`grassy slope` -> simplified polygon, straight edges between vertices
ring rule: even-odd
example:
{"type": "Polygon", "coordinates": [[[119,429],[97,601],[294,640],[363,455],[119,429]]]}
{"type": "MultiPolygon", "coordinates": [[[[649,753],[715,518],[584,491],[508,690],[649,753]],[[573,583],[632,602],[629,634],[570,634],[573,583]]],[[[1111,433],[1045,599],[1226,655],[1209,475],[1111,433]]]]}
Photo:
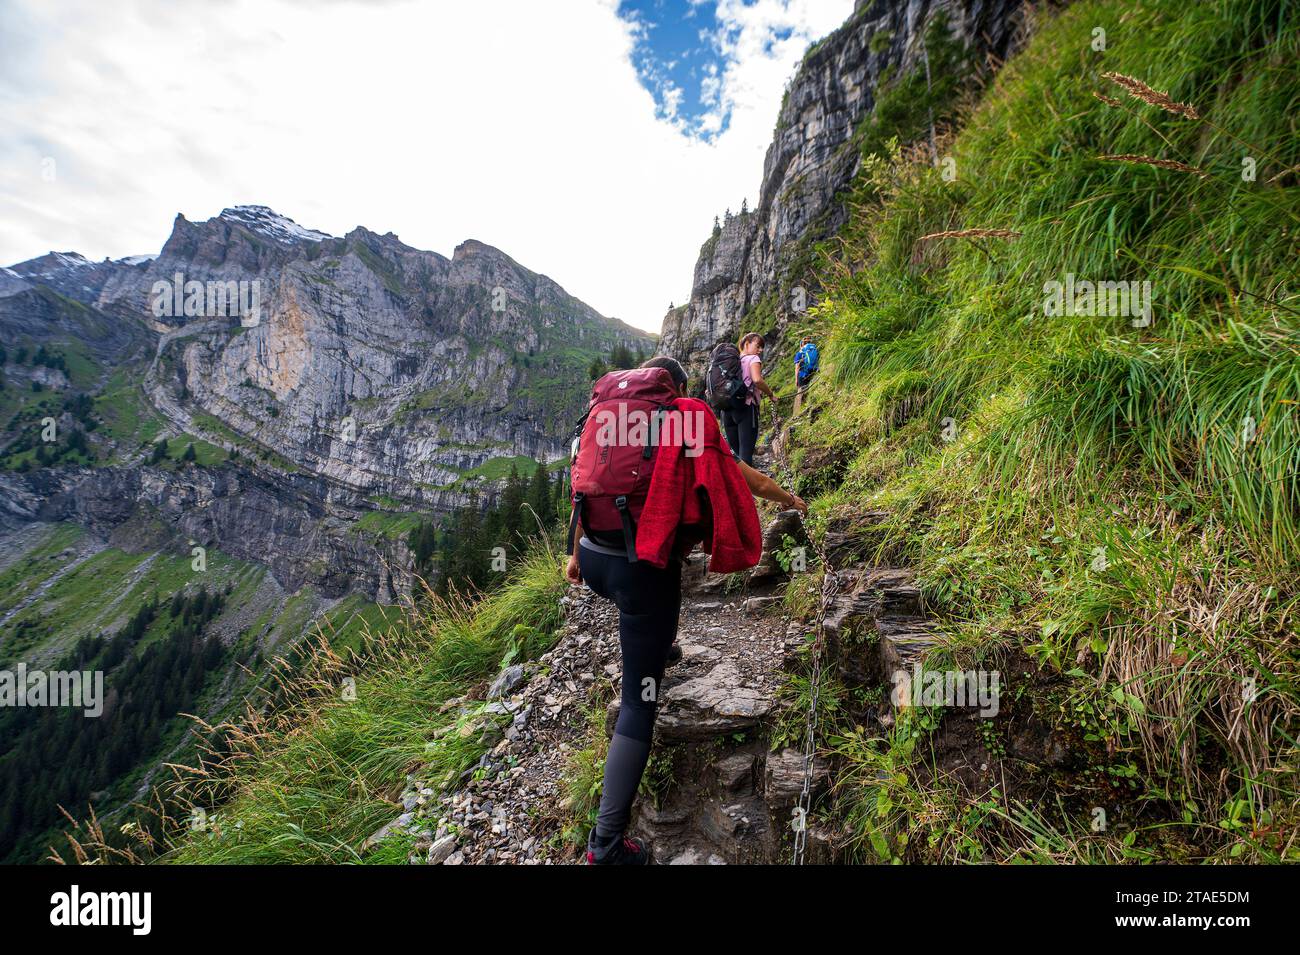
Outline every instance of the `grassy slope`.
{"type": "MultiPolygon", "coordinates": [[[[245,698],[260,699],[275,686],[275,667],[267,664],[274,656],[292,654],[304,635],[321,629],[332,651],[345,657],[361,649],[367,633],[378,634],[388,629],[394,610],[352,596],[331,606],[306,587],[295,594],[283,594],[262,566],[209,550],[205,572],[194,571],[190,556],[161,553],[130,554],[113,547],[100,549],[81,560],[75,555],[88,533],[73,523],[43,525],[26,539],[22,552],[11,555],[0,572],[0,665],[12,665],[18,660],[49,664],[82,637],[116,631],[150,598],[158,598],[163,609],[139,641],[141,647],[163,638],[174,622],[165,609],[173,593],[205,586],[209,591],[225,593],[223,611],[210,623],[207,631],[223,633],[231,643],[231,665],[204,688],[193,709],[213,724],[242,715],[245,698]],[[40,589],[42,597],[18,609],[40,589]]],[[[157,757],[193,763],[196,755],[187,720],[168,724],[162,743],[95,800],[100,817],[131,799],[139,786],[157,767],[157,757]]],[[[16,857],[34,859],[45,856],[45,846],[62,844],[61,825],[42,833],[30,833],[29,850],[16,857]]]]}
{"type": "Polygon", "coordinates": [[[882,745],[849,730],[835,743],[843,758],[839,801],[864,856],[951,861],[964,858],[1095,859],[1295,856],[1297,664],[1295,569],[1300,552],[1300,358],[1295,233],[1300,217],[1293,118],[1300,109],[1297,22],[1278,2],[1200,3],[1149,1],[1080,3],[1043,27],[1027,51],[1010,62],[950,148],[958,179],[903,156],[864,169],[844,254],[823,264],[829,297],[810,320],[829,332],[815,422],[797,428],[801,477],[823,519],[851,520],[865,509],[886,508],[893,518],[861,534],[878,555],[915,563],[948,633],[938,657],[970,667],[1016,654],[1063,679],[1063,688],[1033,706],[1078,741],[1088,769],[1056,791],[1065,801],[1023,810],[1001,793],[972,793],[922,780],[928,729],[907,721],[882,745]],[[1094,280],[1151,280],[1155,323],[1136,329],[1126,317],[1045,316],[1043,284],[1070,274],[1094,280]],[[1104,70],[1135,76],[1202,111],[1199,123],[1134,100],[1099,76],[1104,70]],[[1199,166],[1208,176],[1098,159],[1100,153],[1153,155],[1199,166]],[[926,233],[973,228],[1017,230],[1017,241],[917,240],[926,233]],[[1087,806],[1116,806],[1108,833],[1091,832],[1087,806]],[[1241,179],[1243,154],[1257,159],[1255,182],[1241,179]],[[1097,25],[1108,33],[1105,53],[1089,49],[1097,25]]]}
{"type": "Polygon", "coordinates": [[[73,524],[50,525],[48,537],[0,574],[0,584],[6,596],[0,600],[0,613],[11,611],[40,588],[46,587],[40,599],[13,613],[0,631],[0,660],[44,659],[71,648],[80,638],[113,632],[153,596],[165,601],[180,588],[204,586],[214,593],[228,585],[243,589],[251,575],[255,586],[264,570],[216,551],[208,552],[206,572],[193,571],[191,556],[157,553],[131,554],[114,547],[104,548],[65,572],[72,559],[59,554],[86,533],[73,524]]]}
{"type": "MultiPolygon", "coordinates": [[[[200,834],[182,834],[167,859],[183,863],[313,863],[358,861],[363,840],[393,816],[393,789],[407,772],[422,772],[431,786],[448,782],[474,764],[487,746],[475,728],[480,716],[439,705],[490,679],[506,657],[533,657],[547,648],[559,623],[559,597],[563,590],[558,558],[544,550],[525,560],[507,587],[473,607],[443,603],[392,619],[379,617],[388,629],[378,636],[374,611],[361,607],[337,638],[361,647],[361,661],[346,663],[329,654],[320,654],[296,683],[295,698],[274,717],[251,725],[234,758],[212,775],[192,780],[184,795],[197,805],[220,805],[217,821],[200,834]],[[341,692],[347,678],[354,680],[355,696],[341,692]]],[[[405,851],[380,854],[380,861],[405,862],[405,851]]]]}

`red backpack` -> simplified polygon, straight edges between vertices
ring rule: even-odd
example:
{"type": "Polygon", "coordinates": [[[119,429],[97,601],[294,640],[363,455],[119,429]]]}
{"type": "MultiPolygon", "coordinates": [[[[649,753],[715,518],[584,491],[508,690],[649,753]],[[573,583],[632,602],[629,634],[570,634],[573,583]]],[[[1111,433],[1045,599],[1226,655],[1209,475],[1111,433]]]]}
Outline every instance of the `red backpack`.
{"type": "Polygon", "coordinates": [[[629,562],[636,562],[635,525],[643,509],[652,477],[656,447],[654,440],[663,424],[663,417],[678,396],[668,371],[657,367],[609,372],[595,382],[587,414],[575,429],[576,451],[571,468],[572,510],[568,538],[568,550],[571,554],[578,520],[589,531],[623,532],[629,562]]]}

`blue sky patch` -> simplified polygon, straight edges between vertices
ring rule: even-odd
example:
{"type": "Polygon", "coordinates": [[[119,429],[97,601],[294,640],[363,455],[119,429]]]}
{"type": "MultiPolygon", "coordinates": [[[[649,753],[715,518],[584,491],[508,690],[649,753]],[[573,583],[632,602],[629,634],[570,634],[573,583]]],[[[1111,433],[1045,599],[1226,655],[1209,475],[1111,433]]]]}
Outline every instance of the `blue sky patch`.
{"type": "Polygon", "coordinates": [[[717,4],[711,0],[621,0],[618,15],[636,26],[637,39],[632,58],[642,83],[654,97],[658,118],[671,122],[687,134],[711,140],[726,130],[731,117],[721,100],[721,80],[726,67],[723,50],[726,28],[717,19],[717,4]]]}

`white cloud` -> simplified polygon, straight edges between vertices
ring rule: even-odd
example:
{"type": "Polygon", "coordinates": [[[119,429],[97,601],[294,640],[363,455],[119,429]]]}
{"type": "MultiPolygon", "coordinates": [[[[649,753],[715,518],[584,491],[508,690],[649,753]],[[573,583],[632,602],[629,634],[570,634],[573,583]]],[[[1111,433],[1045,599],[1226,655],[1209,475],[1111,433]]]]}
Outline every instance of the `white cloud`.
{"type": "Polygon", "coordinates": [[[263,203],[309,227],[340,235],[360,224],[447,255],[463,239],[477,237],[550,277],[599,310],[655,331],[669,301],[685,301],[696,253],[719,209],[754,199],[783,88],[809,41],[835,28],[851,11],[851,0],[721,0],[718,15],[727,27],[716,109],[731,111],[731,125],[711,143],[692,140],[655,116],[655,105],[630,64],[634,29],[616,16],[616,0],[480,0],[466,4],[281,0],[209,1],[7,0],[0,13],[0,262],[10,263],[52,250],[78,250],[92,259],[158,250],[177,211],[196,221],[235,204],[263,203]],[[793,28],[792,38],[766,47],[774,28],[793,28]],[[43,179],[46,159],[54,161],[54,181],[43,179]]]}

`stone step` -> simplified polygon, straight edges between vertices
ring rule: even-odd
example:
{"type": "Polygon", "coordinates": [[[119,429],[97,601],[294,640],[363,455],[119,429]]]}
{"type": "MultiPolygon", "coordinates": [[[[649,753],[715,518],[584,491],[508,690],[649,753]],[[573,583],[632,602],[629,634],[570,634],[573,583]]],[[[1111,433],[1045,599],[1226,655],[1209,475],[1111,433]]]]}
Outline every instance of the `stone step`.
{"type": "Polygon", "coordinates": [[[884,615],[876,619],[876,630],[880,637],[881,662],[887,676],[900,669],[910,669],[924,653],[938,642],[939,635],[931,623],[924,618],[913,615],[884,615]]]}
{"type": "Polygon", "coordinates": [[[920,591],[912,571],[906,568],[876,567],[857,571],[842,572],[840,576],[840,589],[825,618],[825,629],[836,636],[858,619],[885,616],[921,615],[923,609],[920,591]]]}
{"type": "MultiPolygon", "coordinates": [[[[733,661],[723,660],[700,676],[678,682],[666,681],[656,720],[656,738],[667,744],[707,740],[719,736],[745,732],[757,726],[774,709],[775,701],[770,693],[745,682],[733,661]]],[[[622,702],[616,698],[607,706],[606,727],[611,734],[622,702]]]]}
{"type": "MultiPolygon", "coordinates": [[[[693,743],[683,746],[674,764],[687,769],[662,804],[643,799],[638,805],[633,831],[650,842],[655,862],[662,864],[710,864],[782,861],[789,848],[789,835],[803,783],[803,754],[792,747],[770,753],[762,741],[752,741],[718,754],[715,743],[693,743]]],[[[813,766],[812,791],[815,797],[829,785],[829,766],[819,759],[813,766]]]]}
{"type": "Polygon", "coordinates": [[[879,613],[902,615],[908,614],[919,615],[923,612],[920,590],[915,581],[915,573],[909,569],[903,568],[882,567],[870,570],[862,578],[860,586],[877,591],[880,596],[879,613]]]}

